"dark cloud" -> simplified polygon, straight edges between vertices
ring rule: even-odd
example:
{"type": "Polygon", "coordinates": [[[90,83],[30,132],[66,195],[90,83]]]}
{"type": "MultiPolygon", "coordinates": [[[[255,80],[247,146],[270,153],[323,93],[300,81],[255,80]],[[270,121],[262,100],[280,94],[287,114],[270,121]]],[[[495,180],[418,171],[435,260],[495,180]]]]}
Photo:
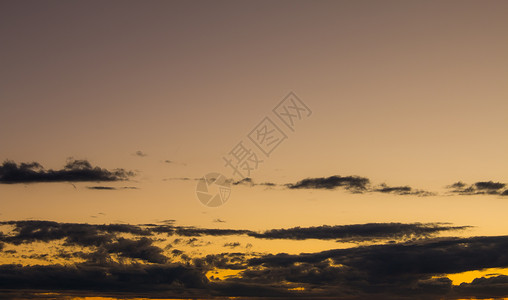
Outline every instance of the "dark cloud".
{"type": "Polygon", "coordinates": [[[505,189],[507,184],[503,183],[490,181],[483,181],[477,182],[471,185],[469,185],[459,181],[446,187],[451,191],[449,192],[462,195],[500,195],[504,196],[508,195],[508,189],[505,189]]]}
{"type": "Polygon", "coordinates": [[[167,225],[172,225],[177,221],[174,219],[165,219],[167,220],[163,220],[158,223],[161,223],[167,225]]]}
{"type": "Polygon", "coordinates": [[[335,175],[335,176],[316,178],[308,178],[293,184],[286,184],[285,186],[291,189],[328,189],[343,188],[354,193],[363,193],[374,192],[387,193],[401,195],[405,195],[428,196],[435,195],[435,193],[419,189],[415,189],[409,186],[398,186],[392,187],[382,184],[378,187],[371,187],[370,181],[367,177],[353,176],[344,176],[335,175]]]}
{"type": "Polygon", "coordinates": [[[450,188],[459,189],[463,188],[467,186],[466,184],[460,181],[455,183],[454,183],[448,186],[447,188],[450,188]]]}
{"type": "Polygon", "coordinates": [[[102,186],[90,186],[86,188],[88,189],[95,190],[117,190],[134,189],[139,189],[136,187],[120,187],[102,186]]]}
{"type": "Polygon", "coordinates": [[[89,188],[87,189],[98,190],[117,190],[117,188],[116,187],[104,186],[91,186],[86,188],[89,188]]]}
{"type": "Polygon", "coordinates": [[[454,288],[455,293],[459,296],[465,297],[486,298],[502,298],[507,297],[508,293],[508,276],[504,275],[500,275],[493,277],[487,278],[483,277],[474,279],[471,283],[462,283],[457,287],[454,288]]]}
{"type": "Polygon", "coordinates": [[[507,185],[506,184],[497,182],[489,181],[487,182],[477,182],[474,184],[477,189],[480,190],[498,190],[503,188],[507,185]]]}
{"type": "Polygon", "coordinates": [[[177,234],[177,235],[189,237],[210,236],[222,236],[249,234],[251,231],[247,230],[227,229],[218,229],[200,228],[179,226],[165,225],[150,225],[150,231],[156,233],[165,233],[169,235],[177,234]]]}
{"type": "Polygon", "coordinates": [[[228,242],[230,243],[226,243],[222,246],[226,247],[233,248],[239,247],[241,244],[238,242],[228,242]]]}
{"type": "Polygon", "coordinates": [[[0,224],[14,225],[14,234],[7,236],[0,236],[0,241],[16,244],[28,243],[36,241],[45,242],[56,240],[64,240],[68,243],[83,246],[95,246],[112,242],[116,233],[128,233],[139,236],[149,236],[155,234],[177,235],[187,237],[222,236],[244,235],[264,239],[285,239],[300,240],[311,239],[334,240],[345,242],[357,242],[383,240],[403,240],[427,238],[438,233],[468,229],[470,226],[454,226],[444,223],[374,223],[330,226],[326,225],[313,227],[297,227],[285,229],[273,229],[262,232],[238,229],[220,229],[173,226],[174,220],[166,220],[164,225],[149,224],[139,225],[118,224],[100,225],[49,222],[51,221],[12,221],[0,222],[0,224]]]}
{"type": "Polygon", "coordinates": [[[64,245],[71,246],[91,247],[94,251],[90,254],[84,254],[79,257],[89,260],[102,262],[110,260],[112,254],[116,254],[121,257],[136,259],[141,259],[149,262],[158,263],[165,263],[168,259],[162,254],[163,250],[153,245],[153,241],[145,236],[152,235],[150,232],[138,226],[121,224],[101,225],[97,225],[66,223],[61,223],[45,221],[19,221],[17,222],[1,222],[2,225],[8,224],[16,226],[13,231],[14,234],[1,237],[2,242],[17,245],[34,242],[48,242],[60,240],[64,240],[64,245]],[[139,239],[128,239],[116,236],[121,233],[128,233],[143,237],[139,239]]]}
{"type": "Polygon", "coordinates": [[[407,195],[426,196],[430,196],[435,195],[435,193],[429,192],[424,190],[416,189],[411,188],[413,187],[407,186],[402,186],[392,187],[385,185],[387,184],[382,184],[380,187],[372,189],[373,192],[389,193],[393,194],[402,195],[407,195]]]}
{"type": "MultiPolygon", "coordinates": [[[[160,233],[190,237],[189,244],[194,244],[198,239],[194,237],[209,236],[245,235],[253,232],[248,230],[226,229],[217,229],[201,228],[178,226],[173,226],[174,220],[167,220],[163,221],[164,225],[148,224],[139,225],[119,224],[99,225],[71,223],[61,223],[49,221],[6,221],[0,222],[0,225],[10,225],[15,226],[10,235],[0,235],[0,242],[8,243],[17,245],[35,242],[48,242],[60,240],[64,241],[66,245],[70,245],[86,247],[98,247],[109,253],[115,253],[124,254],[128,251],[119,251],[132,242],[133,247],[142,248],[142,246],[150,246],[147,239],[133,240],[127,241],[117,237],[118,234],[125,233],[131,234],[137,236],[149,236],[160,233]]],[[[133,254],[127,256],[133,258],[144,258],[133,254]]],[[[143,251],[159,251],[153,248],[143,251]]],[[[163,261],[156,258],[154,261],[163,261]]]]}
{"type": "Polygon", "coordinates": [[[252,178],[247,177],[237,181],[232,181],[230,182],[234,185],[243,185],[252,187],[255,186],[265,186],[270,187],[277,186],[277,184],[271,182],[255,183],[252,178]]]}
{"type": "Polygon", "coordinates": [[[124,238],[120,238],[116,241],[112,243],[107,243],[101,247],[109,253],[115,253],[125,257],[142,259],[148,262],[157,263],[163,264],[167,262],[168,258],[163,255],[163,250],[160,248],[153,245],[153,241],[145,237],[138,240],[133,240],[124,238]]]}
{"type": "MultiPolygon", "coordinates": [[[[252,187],[259,186],[265,186],[269,187],[282,186],[291,189],[319,189],[332,190],[338,188],[342,188],[353,193],[379,193],[399,195],[409,195],[422,197],[439,195],[438,193],[412,187],[407,185],[399,186],[389,186],[385,184],[381,184],[377,186],[372,186],[370,181],[367,177],[353,176],[345,176],[335,175],[328,177],[307,178],[294,183],[289,183],[283,185],[271,182],[257,183],[251,178],[247,177],[237,181],[230,180],[231,184],[236,185],[240,185],[252,187]]],[[[471,185],[468,185],[460,181],[446,187],[451,191],[451,193],[463,195],[497,195],[508,196],[507,184],[498,182],[488,181],[477,182],[471,185]]],[[[189,178],[170,178],[164,180],[199,180],[200,178],[193,179],[189,178]]]]}
{"type": "MultiPolygon", "coordinates": [[[[184,163],[172,160],[166,159],[168,160],[163,160],[162,162],[166,164],[171,164],[176,165],[187,166],[187,163],[184,163]]],[[[198,178],[197,180],[199,180],[198,178]]]]}
{"type": "Polygon", "coordinates": [[[119,181],[126,180],[130,177],[134,176],[133,172],[122,169],[109,170],[98,167],[94,167],[86,160],[69,160],[62,170],[45,170],[42,165],[36,162],[28,163],[22,163],[18,164],[11,161],[5,161],[0,167],[0,183],[8,184],[23,183],[52,182],[89,182],[112,181],[119,181]]]}
{"type": "Polygon", "coordinates": [[[0,237],[3,242],[17,245],[25,243],[38,242],[48,242],[58,240],[64,240],[68,245],[91,246],[99,246],[107,243],[111,243],[114,239],[116,233],[128,233],[141,236],[149,236],[151,232],[136,225],[120,224],[98,225],[71,223],[62,223],[47,221],[5,221],[0,223],[2,225],[14,225],[13,233],[9,235],[5,235],[0,237]]]}
{"type": "Polygon", "coordinates": [[[178,256],[183,254],[183,251],[176,249],[172,250],[171,252],[174,256],[178,256]]]}
{"type": "MultiPolygon", "coordinates": [[[[356,299],[362,299],[375,296],[379,299],[401,297],[398,299],[414,299],[414,295],[419,295],[420,299],[436,299],[448,297],[455,298],[458,293],[465,298],[488,295],[488,286],[494,286],[494,280],[484,280],[484,293],[475,294],[467,291],[468,285],[456,287],[452,285],[446,274],[491,268],[508,268],[508,254],[505,249],[508,245],[508,236],[496,236],[498,237],[445,238],[398,244],[380,245],[332,250],[315,253],[295,255],[284,254],[270,255],[249,260],[250,268],[242,273],[242,280],[258,283],[288,282],[309,287],[329,287],[329,293],[345,291],[356,299]]],[[[500,277],[496,297],[507,297],[508,293],[505,283],[505,277],[500,277]]]]}
{"type": "Polygon", "coordinates": [[[248,230],[226,229],[208,229],[204,228],[184,227],[177,227],[175,233],[179,235],[186,236],[220,236],[235,235],[239,235],[251,233],[252,232],[248,230]]]}
{"type": "Polygon", "coordinates": [[[253,180],[251,178],[247,177],[248,178],[244,178],[238,181],[233,182],[233,185],[243,185],[254,186],[253,180]]]}
{"type": "Polygon", "coordinates": [[[212,270],[215,268],[235,270],[242,270],[248,267],[248,259],[244,253],[223,253],[219,254],[211,254],[201,258],[193,258],[193,265],[198,268],[204,270],[212,270]]]}
{"type": "Polygon", "coordinates": [[[333,226],[301,227],[297,227],[286,229],[274,229],[266,231],[262,233],[249,233],[249,235],[257,238],[272,239],[290,239],[295,240],[314,239],[348,241],[358,242],[362,241],[400,239],[406,239],[425,238],[441,232],[467,229],[469,226],[450,226],[446,224],[438,223],[415,223],[411,224],[397,223],[369,223],[367,224],[341,225],[333,226]]]}
{"type": "MultiPolygon", "coordinates": [[[[141,225],[118,224],[98,225],[36,221],[7,221],[0,224],[13,226],[12,232],[0,235],[0,243],[17,245],[35,242],[63,241],[63,247],[59,245],[58,257],[74,261],[81,259],[86,262],[44,266],[0,265],[0,292],[27,293],[28,297],[12,294],[8,298],[30,298],[30,291],[72,292],[78,295],[153,298],[264,297],[283,297],[359,299],[421,299],[427,300],[461,298],[496,298],[508,297],[507,276],[501,275],[488,278],[477,278],[473,282],[454,286],[446,274],[490,268],[508,268],[508,236],[457,238],[428,238],[435,233],[468,228],[441,223],[383,223],[280,229],[257,233],[252,231],[224,230],[149,224],[141,225]],[[379,238],[392,240],[407,239],[411,241],[357,247],[299,254],[223,253],[197,257],[166,245],[162,250],[151,237],[156,232],[176,234],[182,231],[187,238],[174,238],[173,245],[197,247],[205,245],[206,240],[197,236],[247,234],[260,238],[279,238],[299,240],[310,238],[346,240],[368,240],[379,238]],[[238,276],[208,281],[205,274],[216,269],[240,270],[238,276]],[[175,264],[172,259],[185,262],[175,264]]],[[[51,263],[51,255],[43,252],[37,253],[24,252],[11,254],[27,258],[45,260],[51,263]]],[[[239,250],[240,242],[229,241],[222,245],[239,250]]]]}
{"type": "Polygon", "coordinates": [[[200,290],[206,286],[208,281],[204,274],[195,269],[181,265],[146,265],[134,264],[130,265],[110,263],[101,265],[85,264],[79,264],[72,266],[53,265],[43,266],[0,265],[0,288],[5,289],[27,290],[76,291],[83,291],[93,295],[94,292],[104,292],[127,293],[131,295],[156,295],[160,293],[170,296],[192,296],[192,289],[200,290]]]}
{"type": "Polygon", "coordinates": [[[368,178],[356,176],[348,176],[344,177],[337,175],[334,176],[317,178],[310,178],[304,179],[294,184],[285,185],[291,189],[334,189],[338,187],[341,187],[354,192],[361,192],[366,191],[368,186],[370,182],[368,178]]]}
{"type": "Polygon", "coordinates": [[[398,194],[404,193],[403,194],[411,192],[412,188],[408,186],[395,187],[391,187],[384,185],[382,185],[381,188],[375,189],[375,191],[386,193],[392,193],[394,192],[398,194]]]}
{"type": "Polygon", "coordinates": [[[249,261],[249,265],[282,266],[286,266],[301,262],[308,263],[314,263],[332,260],[334,264],[339,264],[367,272],[372,275],[387,279],[391,277],[404,275],[408,278],[413,275],[417,276],[456,273],[487,268],[508,267],[508,254],[505,250],[508,245],[508,236],[496,236],[492,237],[452,238],[441,238],[396,244],[366,246],[354,248],[332,250],[309,254],[293,255],[284,254],[268,255],[262,258],[256,258],[249,261]]]}
{"type": "Polygon", "coordinates": [[[142,151],[139,150],[135,152],[134,155],[137,156],[141,157],[145,157],[148,155],[142,151]]]}

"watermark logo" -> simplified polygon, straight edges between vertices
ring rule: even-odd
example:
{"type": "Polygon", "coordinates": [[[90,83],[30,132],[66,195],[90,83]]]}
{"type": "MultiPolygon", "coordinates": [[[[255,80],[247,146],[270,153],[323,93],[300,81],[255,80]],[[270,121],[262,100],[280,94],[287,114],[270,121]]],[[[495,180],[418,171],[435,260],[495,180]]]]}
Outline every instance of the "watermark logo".
{"type": "Polygon", "coordinates": [[[228,200],[231,193],[231,182],[226,177],[219,173],[209,173],[207,174],[199,180],[196,189],[196,193],[198,198],[201,202],[203,204],[210,207],[217,207],[222,205],[228,200]]]}
{"type": "Polygon", "coordinates": [[[292,91],[273,109],[273,113],[292,131],[295,131],[296,122],[303,119],[305,117],[310,117],[312,112],[303,101],[296,96],[292,91]]]}
{"type": "MultiPolygon", "coordinates": [[[[281,128],[289,128],[290,132],[294,132],[297,125],[301,120],[311,116],[312,112],[306,104],[291,91],[287,96],[282,99],[271,111],[276,117],[275,119],[271,114],[264,117],[253,130],[248,133],[246,137],[236,144],[227,155],[222,158],[225,163],[224,167],[229,168],[234,178],[240,181],[246,178],[250,178],[252,174],[264,161],[264,159],[269,158],[273,151],[281,145],[288,137],[288,133],[281,128]]],[[[231,183],[234,179],[228,179],[221,174],[217,173],[210,173],[199,180],[196,191],[199,200],[205,205],[211,207],[217,207],[222,205],[228,200],[231,193],[231,183]],[[208,190],[215,184],[219,188],[214,194],[208,190]]]]}
{"type": "Polygon", "coordinates": [[[287,136],[269,117],[265,117],[248,135],[248,137],[252,142],[256,146],[268,157],[287,137],[287,136]]]}

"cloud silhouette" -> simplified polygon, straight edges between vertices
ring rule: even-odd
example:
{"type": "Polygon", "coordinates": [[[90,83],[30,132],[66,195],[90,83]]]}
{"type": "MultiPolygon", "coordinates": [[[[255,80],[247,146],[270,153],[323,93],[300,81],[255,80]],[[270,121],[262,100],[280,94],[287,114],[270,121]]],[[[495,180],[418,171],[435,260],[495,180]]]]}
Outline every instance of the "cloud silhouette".
{"type": "Polygon", "coordinates": [[[312,227],[296,227],[285,229],[273,229],[262,232],[242,229],[222,229],[189,227],[172,225],[175,220],[170,220],[163,225],[149,224],[140,225],[120,224],[99,225],[72,223],[62,223],[47,221],[8,221],[0,222],[0,225],[14,225],[13,233],[8,236],[0,236],[0,242],[12,243],[18,245],[23,243],[40,242],[47,242],[57,240],[64,240],[68,245],[93,246],[114,242],[116,234],[126,233],[139,236],[150,236],[156,234],[178,235],[184,237],[231,236],[245,235],[261,239],[283,239],[298,240],[315,239],[354,242],[397,239],[412,239],[427,238],[441,232],[464,230],[472,227],[468,226],[455,226],[445,223],[374,223],[331,226],[327,225],[312,227]]]}
{"type": "Polygon", "coordinates": [[[252,178],[247,177],[237,181],[232,181],[232,184],[235,185],[244,185],[253,187],[254,186],[269,186],[267,187],[277,186],[277,184],[271,182],[255,183],[252,179],[252,178]]]}
{"type": "Polygon", "coordinates": [[[408,195],[425,196],[429,196],[436,195],[436,193],[425,191],[426,190],[415,189],[409,186],[400,186],[392,187],[385,185],[387,184],[381,184],[380,187],[372,189],[371,191],[376,192],[387,193],[401,195],[408,195]]]}
{"type": "Polygon", "coordinates": [[[338,187],[341,187],[354,192],[361,192],[366,191],[370,181],[368,178],[356,176],[348,176],[344,177],[337,175],[334,176],[317,178],[309,178],[301,180],[294,184],[287,184],[286,186],[291,189],[334,189],[338,187]]]}
{"type": "MultiPolygon", "coordinates": [[[[240,231],[147,224],[143,225],[117,224],[101,225],[39,221],[4,221],[0,225],[12,228],[11,232],[0,233],[0,244],[5,246],[0,255],[17,255],[25,259],[37,259],[47,261],[45,265],[0,264],[0,294],[6,298],[25,298],[36,297],[38,293],[49,291],[64,299],[70,295],[152,298],[182,298],[246,297],[251,296],[293,298],[390,299],[409,300],[418,294],[418,299],[501,298],[508,296],[508,281],[505,275],[476,279],[469,283],[453,285],[447,274],[490,268],[508,268],[508,236],[457,238],[430,238],[436,233],[464,229],[468,226],[454,226],[444,223],[380,223],[267,230],[262,233],[247,231],[251,237],[271,239],[276,238],[299,240],[310,238],[352,240],[379,238],[399,240],[388,244],[363,246],[301,254],[240,252],[226,252],[201,256],[175,249],[170,245],[161,248],[154,243],[162,241],[153,234],[184,232],[189,238],[176,238],[171,244],[198,249],[199,245],[206,245],[206,234],[212,237],[225,234],[238,235],[240,231]],[[57,241],[59,252],[42,252],[34,254],[21,247],[18,251],[4,248],[17,245],[57,241]],[[218,269],[239,270],[238,276],[221,279],[205,275],[218,269]],[[53,258],[66,259],[67,264],[54,264],[53,258]],[[401,242],[399,238],[411,240],[401,242]]],[[[236,251],[241,249],[240,242],[228,241],[221,245],[236,251]]]]}
{"type": "Polygon", "coordinates": [[[508,297],[508,291],[505,277],[486,280],[485,289],[480,288],[478,294],[468,291],[469,285],[452,286],[451,281],[445,276],[448,274],[497,267],[508,267],[508,255],[505,250],[508,245],[508,236],[497,236],[495,237],[443,238],[398,244],[380,245],[333,250],[297,255],[279,254],[250,259],[248,263],[251,268],[242,273],[242,279],[256,283],[283,282],[296,284],[309,288],[316,286],[329,288],[326,295],[331,296],[354,295],[353,299],[414,299],[414,295],[418,295],[420,299],[429,299],[456,298],[458,294],[466,298],[490,296],[488,288],[496,281],[500,282],[496,296],[508,297]]]}
{"type": "Polygon", "coordinates": [[[239,247],[241,244],[238,242],[228,242],[230,243],[226,243],[222,246],[226,247],[233,248],[239,247]]]}
{"type": "Polygon", "coordinates": [[[314,227],[297,227],[286,229],[274,229],[259,233],[252,232],[248,235],[258,238],[269,239],[288,239],[295,240],[316,239],[327,240],[350,241],[358,242],[363,241],[382,240],[403,239],[426,238],[441,232],[462,230],[470,228],[469,226],[450,226],[449,224],[437,223],[414,223],[410,224],[398,223],[369,223],[367,224],[339,225],[333,226],[326,225],[314,227]]]}
{"type": "Polygon", "coordinates": [[[122,169],[109,170],[102,168],[93,166],[86,160],[74,160],[70,159],[66,164],[63,169],[57,170],[45,170],[43,166],[37,162],[27,163],[22,163],[18,164],[12,161],[5,161],[0,167],[0,183],[6,184],[27,183],[54,182],[90,182],[113,181],[123,181],[135,175],[133,172],[122,169]]]}
{"type": "Polygon", "coordinates": [[[447,186],[451,193],[455,194],[464,195],[495,195],[508,196],[508,189],[505,189],[507,185],[503,183],[491,181],[482,181],[469,185],[459,181],[447,186]]]}
{"type": "MultiPolygon", "coordinates": [[[[405,195],[428,196],[436,195],[436,193],[431,192],[419,189],[415,189],[409,186],[399,186],[391,187],[385,184],[382,184],[377,187],[371,187],[371,180],[365,177],[355,176],[347,176],[333,175],[335,176],[325,177],[309,178],[293,183],[286,184],[285,186],[291,189],[324,189],[329,190],[339,188],[343,188],[354,193],[363,193],[376,192],[400,195],[405,195]]],[[[242,181],[237,183],[243,183],[242,181]]]]}
{"type": "Polygon", "coordinates": [[[119,187],[103,186],[90,186],[86,188],[88,189],[95,190],[117,190],[134,189],[138,189],[137,187],[127,186],[123,187],[119,187]]]}
{"type": "Polygon", "coordinates": [[[141,157],[145,157],[148,155],[142,151],[139,150],[135,152],[134,155],[137,156],[141,157]]]}
{"type": "MultiPolygon", "coordinates": [[[[131,295],[150,295],[155,296],[159,294],[182,295],[192,296],[191,290],[204,288],[208,281],[205,275],[198,270],[178,264],[162,265],[150,265],[109,263],[100,265],[90,264],[77,264],[72,266],[54,265],[40,266],[0,265],[0,288],[17,291],[38,289],[56,291],[84,291],[91,295],[102,292],[127,293],[131,295]]],[[[15,293],[16,298],[22,295],[15,293]]]]}

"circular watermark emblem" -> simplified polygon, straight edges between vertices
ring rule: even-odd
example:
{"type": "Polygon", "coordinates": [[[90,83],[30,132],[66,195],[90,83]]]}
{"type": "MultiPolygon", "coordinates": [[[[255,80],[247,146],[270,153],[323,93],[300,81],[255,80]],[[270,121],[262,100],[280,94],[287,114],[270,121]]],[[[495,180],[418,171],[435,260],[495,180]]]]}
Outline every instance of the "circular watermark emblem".
{"type": "Polygon", "coordinates": [[[221,174],[216,172],[212,172],[207,174],[198,181],[196,188],[196,194],[201,203],[209,207],[217,207],[222,205],[229,199],[231,192],[231,182],[226,177],[221,174]]]}

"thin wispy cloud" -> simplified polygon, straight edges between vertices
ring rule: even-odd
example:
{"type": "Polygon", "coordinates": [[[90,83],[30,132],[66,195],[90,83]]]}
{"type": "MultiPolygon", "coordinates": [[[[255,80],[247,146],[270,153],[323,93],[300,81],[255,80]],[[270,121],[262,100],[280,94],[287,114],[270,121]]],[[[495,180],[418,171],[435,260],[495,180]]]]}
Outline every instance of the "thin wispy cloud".
{"type": "Polygon", "coordinates": [[[140,188],[128,186],[124,187],[120,187],[104,186],[88,186],[87,189],[94,190],[107,190],[105,191],[112,190],[135,190],[140,188]]]}
{"type": "Polygon", "coordinates": [[[145,157],[149,155],[144,152],[139,150],[137,151],[132,155],[134,155],[140,157],[145,157]]]}
{"type": "Polygon", "coordinates": [[[372,189],[373,192],[377,192],[384,193],[400,195],[406,195],[427,196],[433,196],[437,194],[437,193],[427,191],[419,189],[415,189],[409,186],[400,186],[392,187],[385,184],[383,184],[378,187],[372,189]]]}

